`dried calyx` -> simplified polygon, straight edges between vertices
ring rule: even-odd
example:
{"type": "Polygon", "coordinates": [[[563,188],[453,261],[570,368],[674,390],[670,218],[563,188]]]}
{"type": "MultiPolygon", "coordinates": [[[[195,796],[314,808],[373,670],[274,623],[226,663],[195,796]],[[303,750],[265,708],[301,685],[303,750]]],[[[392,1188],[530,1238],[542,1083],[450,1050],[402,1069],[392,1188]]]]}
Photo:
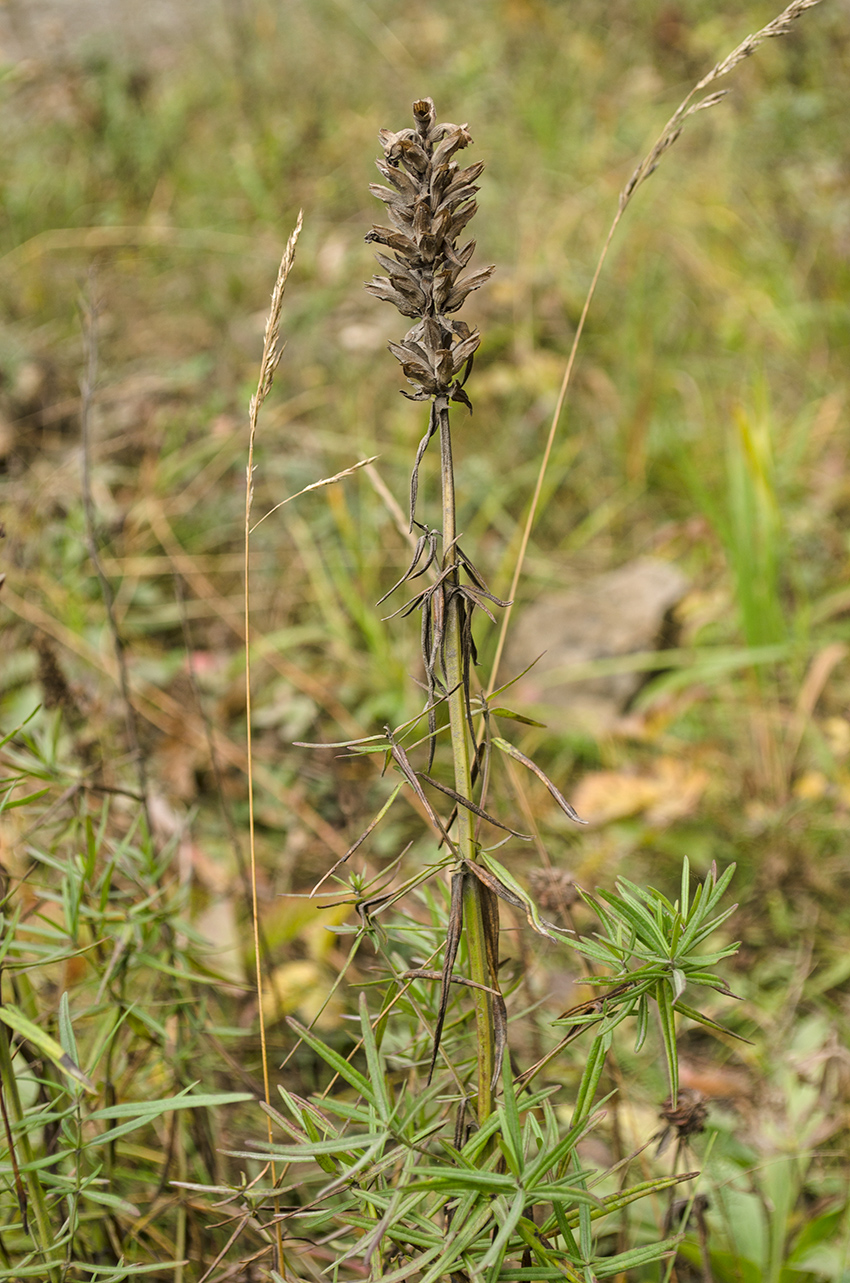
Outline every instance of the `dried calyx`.
{"type": "Polygon", "coordinates": [[[437,123],[433,101],[428,97],[413,104],[416,128],[394,132],[382,130],[379,136],[386,156],[375,163],[390,186],[371,184],[370,191],[386,205],[391,227],[374,227],[365,239],[393,250],[394,258],[380,252],[375,257],[389,275],[376,277],[365,288],[376,297],[394,304],[404,316],[418,319],[401,342],[388,345],[416,391],[404,394],[417,401],[445,395],[472,408],[463,386],[481,335],[462,321],[452,319],[470,292],[484,284],[494,270],[491,266],[462,278],[476,245],[472,239],[458,249],[457,239],[477,210],[475,181],[484,167],[480,162],[461,170],[452,156],[472,141],[466,125],[437,123]]]}

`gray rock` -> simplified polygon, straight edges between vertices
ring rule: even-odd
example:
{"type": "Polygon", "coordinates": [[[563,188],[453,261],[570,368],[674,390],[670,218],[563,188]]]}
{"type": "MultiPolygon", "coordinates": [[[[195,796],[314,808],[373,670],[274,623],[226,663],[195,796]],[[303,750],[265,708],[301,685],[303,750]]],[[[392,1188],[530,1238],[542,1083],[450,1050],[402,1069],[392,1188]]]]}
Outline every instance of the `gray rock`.
{"type": "Polygon", "coordinates": [[[674,564],[655,558],[642,556],[611,572],[600,575],[571,590],[548,593],[524,610],[509,639],[503,681],[509,672],[517,673],[545,652],[531,670],[511,690],[513,706],[534,704],[545,716],[548,710],[557,709],[559,723],[597,733],[612,727],[642,682],[643,673],[625,672],[576,681],[568,680],[569,670],[593,660],[623,656],[658,648],[668,612],[682,599],[688,588],[687,578],[674,564]]]}

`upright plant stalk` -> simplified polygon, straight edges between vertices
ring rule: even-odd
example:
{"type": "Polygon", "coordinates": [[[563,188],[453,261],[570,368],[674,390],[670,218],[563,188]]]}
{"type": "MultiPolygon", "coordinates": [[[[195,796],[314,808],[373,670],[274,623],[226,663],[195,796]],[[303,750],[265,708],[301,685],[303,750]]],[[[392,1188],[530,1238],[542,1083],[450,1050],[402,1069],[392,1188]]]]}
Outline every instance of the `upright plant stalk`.
{"type": "MultiPolygon", "coordinates": [[[[463,687],[463,643],[458,594],[452,591],[448,600],[444,657],[455,784],[456,792],[467,798],[472,796],[472,777],[467,713],[463,687]]],[[[446,582],[453,588],[458,587],[454,477],[448,402],[441,397],[434,406],[440,422],[444,565],[453,567],[446,582]]],[[[478,1117],[482,1123],[492,1111],[496,1058],[495,1035],[491,993],[473,988],[477,1035],[478,1117]]],[[[470,978],[483,985],[492,985],[495,981],[488,962],[482,899],[491,893],[477,878],[466,876],[463,886],[463,909],[470,963],[470,978]]],[[[471,811],[461,805],[457,810],[457,845],[463,859],[474,860],[476,851],[471,811]]]]}
{"type": "MultiPolygon", "coordinates": [[[[246,483],[244,542],[244,616],[246,704],[246,731],[248,766],[249,837],[253,927],[253,937],[265,1104],[271,1105],[271,1098],[263,1002],[262,956],[260,942],[255,843],[250,668],[250,585],[249,580],[251,520],[253,497],[254,450],[259,412],[271,388],[276,370],[282,355],[279,331],[285,285],[294,260],[295,248],[302,226],[301,212],[283,254],[273,292],[264,335],[264,344],[257,390],[251,399],[249,413],[249,444],[246,483]]],[[[276,1266],[283,1271],[283,1248],[281,1222],[276,1216],[275,1226],[276,1266]]],[[[277,1179],[273,1162],[271,1168],[273,1182],[277,1179]]],[[[271,1124],[269,1120],[268,1135],[272,1141],[271,1124]]]]}
{"type": "MultiPolygon", "coordinates": [[[[391,227],[374,227],[365,239],[392,249],[394,256],[375,255],[389,275],[376,278],[365,288],[416,321],[401,343],[389,344],[414,391],[403,393],[414,401],[430,401],[429,425],[417,452],[410,483],[410,527],[423,530],[410,566],[397,587],[415,575],[426,546],[434,554],[438,534],[416,521],[419,467],[430,440],[440,433],[443,561],[435,582],[414,596],[408,609],[421,609],[423,657],[428,685],[428,712],[433,758],[437,700],[445,699],[448,707],[456,795],[471,800],[473,788],[470,725],[470,665],[476,659],[471,629],[472,609],[494,599],[458,544],[449,406],[453,400],[473,409],[463,387],[480,340],[479,332],[453,317],[468,294],[489,279],[492,266],[460,278],[473,254],[474,240],[458,247],[457,238],[475,212],[475,181],[484,166],[480,162],[461,170],[452,155],[472,142],[467,127],[438,122],[431,98],[413,103],[416,129],[379,133],[385,155],[376,165],[391,187],[373,184],[371,190],[386,206],[391,227]]],[[[469,956],[470,978],[474,983],[478,1058],[478,1115],[481,1122],[491,1113],[500,1052],[497,1044],[493,989],[497,986],[494,893],[479,879],[466,871],[477,855],[471,810],[459,805],[454,838],[462,890],[461,903],[469,956]]],[[[445,948],[443,1008],[457,944],[445,948]]]]}
{"type": "MultiPolygon", "coordinates": [[[[28,1195],[34,1215],[37,1231],[33,1238],[44,1258],[45,1277],[52,1283],[59,1283],[61,1268],[59,1261],[51,1260],[51,1245],[55,1237],[43,1188],[35,1162],[35,1157],[26,1127],[26,1121],[20,1098],[10,1050],[9,1032],[5,1024],[0,1024],[0,1088],[5,1092],[10,1116],[11,1134],[9,1140],[10,1156],[13,1152],[13,1143],[17,1140],[24,1160],[25,1178],[28,1195]]],[[[22,1206],[22,1216],[26,1208],[22,1206]]]]}

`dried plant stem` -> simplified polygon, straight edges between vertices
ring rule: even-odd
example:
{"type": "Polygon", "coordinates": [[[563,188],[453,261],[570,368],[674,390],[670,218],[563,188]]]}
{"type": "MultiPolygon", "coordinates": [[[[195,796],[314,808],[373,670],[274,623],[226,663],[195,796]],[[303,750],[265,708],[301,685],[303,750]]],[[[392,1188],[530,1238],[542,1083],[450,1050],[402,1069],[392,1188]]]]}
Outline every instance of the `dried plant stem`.
{"type": "Polygon", "coordinates": [[[596,288],[609,248],[625,207],[621,205],[611,225],[584,303],[574,337],[551,423],[523,533],[507,599],[509,603],[503,613],[497,646],[487,689],[488,698],[495,689],[513,607],[541,495],[563,408],[570,383],[580,340],[596,288]]]}
{"type": "MultiPolygon", "coordinates": [[[[250,623],[250,543],[253,494],[254,450],[259,412],[270,390],[282,353],[279,337],[280,318],[285,284],[294,261],[295,248],[302,226],[302,213],[299,211],[297,222],[284,250],[273,292],[264,337],[264,346],[257,391],[251,399],[249,411],[249,444],[247,469],[244,538],[244,608],[247,772],[248,783],[250,868],[257,998],[265,1101],[271,1104],[267,1043],[263,1007],[263,983],[257,885],[251,716],[250,623]]],[[[281,1219],[275,1214],[276,1268],[283,1271],[283,1243],[281,1219]]],[[[271,1117],[267,1117],[268,1139],[273,1142],[271,1117]]],[[[276,1181],[275,1165],[271,1163],[272,1181],[276,1181]]]]}
{"type": "MultiPolygon", "coordinates": [[[[492,982],[486,944],[483,898],[487,890],[477,878],[469,877],[465,882],[463,907],[469,955],[470,979],[475,985],[473,992],[477,1031],[478,1089],[477,1109],[479,1122],[483,1123],[492,1111],[496,1052],[492,994],[489,990],[492,982]]],[[[473,795],[469,733],[462,674],[461,626],[458,594],[450,591],[448,597],[444,655],[455,786],[456,792],[470,799],[473,795]]],[[[458,583],[458,563],[454,480],[448,401],[448,397],[437,397],[434,408],[440,425],[444,565],[455,566],[449,578],[450,589],[458,583]]],[[[457,846],[462,859],[473,861],[476,853],[472,812],[463,806],[457,808],[457,846]]]]}
{"type": "MultiPolygon", "coordinates": [[[[208,755],[213,773],[221,818],[228,837],[245,896],[247,907],[251,910],[253,919],[253,896],[252,883],[246,863],[243,850],[230,807],[225,795],[221,765],[210,718],[201,696],[193,660],[194,648],[190,624],[186,608],[186,597],[183,578],[176,572],[174,576],[175,591],[180,609],[182,628],[187,656],[187,673],[195,705],[204,728],[208,755]]],[[[264,964],[270,972],[272,963],[272,956],[265,934],[258,926],[258,936],[264,964]]]]}
{"type": "Polygon", "coordinates": [[[281,501],[272,508],[251,527],[250,534],[269,517],[282,507],[305,494],[335,483],[353,474],[358,470],[374,463],[381,456],[370,456],[331,476],[321,479],[306,486],[294,494],[281,501]]]}
{"type": "MultiPolygon", "coordinates": [[[[821,0],[793,0],[778,16],[755,34],[747,36],[730,54],[715,65],[690,91],[667,122],[653,146],[636,168],[620,194],[617,209],[598,260],[582,309],[568,358],[523,532],[508,596],[511,603],[515,600],[550,458],[574,368],[576,355],[592,300],[616,230],[635,192],[656,169],[662,156],[677,140],[688,117],[718,104],[728,91],[714,92],[694,103],[694,98],[710,85],[725,76],[756,51],[765,40],[785,35],[790,31],[793,22],[821,0]]],[[[488,694],[495,689],[512,611],[512,603],[504,612],[496,651],[488,685],[488,694]]]]}

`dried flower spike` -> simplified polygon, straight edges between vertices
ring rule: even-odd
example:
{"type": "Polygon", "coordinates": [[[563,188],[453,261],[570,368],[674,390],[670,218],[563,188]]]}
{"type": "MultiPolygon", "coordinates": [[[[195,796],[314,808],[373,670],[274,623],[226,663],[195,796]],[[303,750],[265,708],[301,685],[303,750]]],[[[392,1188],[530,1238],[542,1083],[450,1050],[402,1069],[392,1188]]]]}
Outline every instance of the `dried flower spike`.
{"type": "Polygon", "coordinates": [[[371,184],[370,191],[386,205],[390,227],[374,226],[365,239],[393,250],[394,258],[380,252],[375,256],[388,275],[375,277],[365,288],[374,296],[394,304],[404,316],[418,319],[401,342],[388,344],[415,392],[403,394],[418,402],[441,395],[472,408],[463,386],[481,337],[478,331],[450,316],[458,311],[469,293],[483,285],[494,270],[491,266],[462,278],[476,246],[472,239],[458,249],[457,239],[477,210],[475,181],[483,170],[481,161],[462,170],[452,156],[472,141],[466,125],[437,123],[433,100],[426,98],[412,104],[416,128],[379,134],[385,155],[375,163],[390,186],[371,184]]]}

